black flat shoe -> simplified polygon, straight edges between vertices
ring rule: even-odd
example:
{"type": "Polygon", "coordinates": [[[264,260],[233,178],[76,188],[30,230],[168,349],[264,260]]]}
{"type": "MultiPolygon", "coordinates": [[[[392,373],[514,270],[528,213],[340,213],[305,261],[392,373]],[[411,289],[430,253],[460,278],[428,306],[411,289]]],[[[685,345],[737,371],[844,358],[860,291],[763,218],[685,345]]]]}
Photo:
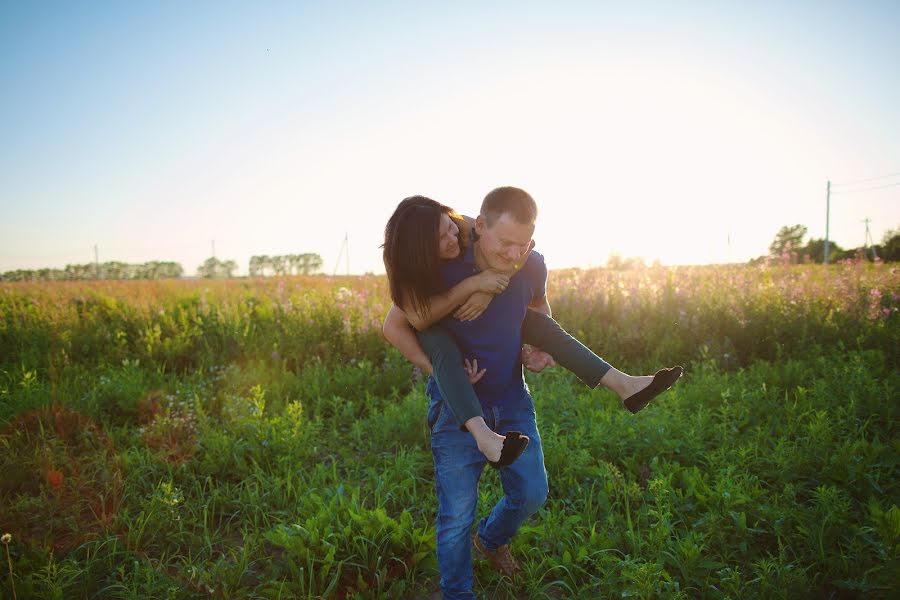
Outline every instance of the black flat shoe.
{"type": "Polygon", "coordinates": [[[645,407],[657,396],[671,387],[683,373],[683,369],[680,365],[675,367],[658,370],[652,381],[647,387],[624,400],[625,407],[632,413],[637,413],[645,407]]]}
{"type": "Polygon", "coordinates": [[[530,440],[528,436],[516,431],[506,432],[500,458],[496,461],[487,461],[491,466],[498,469],[512,464],[526,449],[530,440]]]}

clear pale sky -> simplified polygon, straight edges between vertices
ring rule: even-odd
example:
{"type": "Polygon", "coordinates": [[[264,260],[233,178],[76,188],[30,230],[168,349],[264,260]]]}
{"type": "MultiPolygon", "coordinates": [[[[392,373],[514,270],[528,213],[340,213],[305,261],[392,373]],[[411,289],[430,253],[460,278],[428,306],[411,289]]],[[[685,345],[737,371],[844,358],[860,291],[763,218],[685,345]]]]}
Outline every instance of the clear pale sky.
{"type": "Polygon", "coordinates": [[[435,3],[37,2],[11,1],[0,6],[0,271],[92,262],[96,243],[101,261],[175,260],[191,275],[215,245],[217,258],[236,260],[244,274],[251,255],[319,252],[330,274],[347,233],[352,273],[383,272],[379,247],[387,218],[401,198],[422,193],[474,215],[485,192],[501,184],[529,189],[541,210],[535,238],[550,267],[602,265],[611,252],[674,264],[742,261],[763,254],[781,225],[805,224],[813,237],[825,237],[825,185],[875,179],[832,189],[831,238],[846,248],[862,245],[867,217],[876,242],[900,222],[900,2],[719,2],[435,3]]]}

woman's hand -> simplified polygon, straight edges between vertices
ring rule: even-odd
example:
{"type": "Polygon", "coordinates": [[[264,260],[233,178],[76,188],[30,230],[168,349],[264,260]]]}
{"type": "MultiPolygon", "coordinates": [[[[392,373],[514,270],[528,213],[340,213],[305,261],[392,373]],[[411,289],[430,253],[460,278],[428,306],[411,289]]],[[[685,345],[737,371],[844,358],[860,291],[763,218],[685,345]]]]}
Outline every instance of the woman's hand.
{"type": "Polygon", "coordinates": [[[470,279],[475,287],[475,291],[484,292],[490,294],[498,294],[503,292],[509,284],[509,276],[492,270],[485,270],[478,274],[471,277],[470,279]]]}
{"type": "Polygon", "coordinates": [[[464,359],[464,369],[472,386],[482,378],[486,371],[485,369],[478,370],[477,359],[472,359],[471,363],[469,359],[464,359]]]}
{"type": "Polygon", "coordinates": [[[469,298],[454,314],[454,318],[463,321],[470,321],[479,317],[486,309],[493,298],[493,294],[482,292],[475,292],[469,298]]]}

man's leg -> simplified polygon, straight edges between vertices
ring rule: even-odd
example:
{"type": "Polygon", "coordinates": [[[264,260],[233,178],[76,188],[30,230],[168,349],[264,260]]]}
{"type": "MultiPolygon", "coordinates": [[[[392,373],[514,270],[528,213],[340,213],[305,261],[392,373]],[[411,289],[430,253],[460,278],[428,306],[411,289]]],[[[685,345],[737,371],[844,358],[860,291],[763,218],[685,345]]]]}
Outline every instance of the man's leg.
{"type": "Polygon", "coordinates": [[[523,407],[512,410],[494,409],[499,411],[498,428],[519,430],[529,436],[531,440],[525,452],[511,465],[500,470],[501,481],[505,494],[493,509],[490,515],[480,521],[478,529],[479,542],[490,552],[495,552],[502,546],[506,545],[522,524],[542,506],[546,500],[548,492],[548,484],[540,438],[533,413],[530,407],[523,407]]]}
{"type": "Polygon", "coordinates": [[[438,511],[436,529],[438,562],[441,574],[441,586],[444,600],[474,599],[470,534],[476,511],[478,481],[486,461],[484,456],[478,449],[474,439],[469,433],[460,430],[448,406],[444,405],[432,428],[431,445],[435,468],[435,488],[438,501],[438,511]]]}

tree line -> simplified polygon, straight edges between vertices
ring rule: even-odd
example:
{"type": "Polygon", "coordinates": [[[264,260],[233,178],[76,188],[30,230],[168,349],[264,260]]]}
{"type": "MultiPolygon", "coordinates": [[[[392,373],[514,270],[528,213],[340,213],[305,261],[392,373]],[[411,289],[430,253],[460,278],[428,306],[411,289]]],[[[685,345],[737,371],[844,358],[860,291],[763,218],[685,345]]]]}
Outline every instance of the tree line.
{"type": "MultiPolygon", "coordinates": [[[[0,279],[7,281],[73,281],[96,280],[152,280],[178,278],[184,277],[184,269],[180,263],[167,261],[152,261],[141,264],[131,264],[115,261],[101,263],[69,264],[63,269],[49,268],[12,270],[3,273],[0,279]]],[[[250,276],[265,276],[308,275],[315,274],[322,267],[323,261],[320,255],[312,253],[272,256],[263,255],[251,257],[248,272],[250,276]]],[[[204,278],[228,278],[233,277],[238,265],[234,260],[221,260],[211,256],[197,268],[197,276],[204,278]]]]}
{"type": "Polygon", "coordinates": [[[250,276],[265,276],[269,274],[282,276],[287,275],[310,275],[315,273],[322,267],[323,259],[317,253],[305,253],[301,254],[291,254],[276,256],[259,255],[250,257],[248,272],[250,276]]]}
{"type": "Polygon", "coordinates": [[[4,272],[1,279],[8,281],[72,281],[95,280],[145,279],[158,279],[181,278],[184,273],[183,267],[178,262],[162,261],[152,261],[141,264],[131,264],[115,261],[101,263],[69,264],[63,269],[46,268],[34,269],[23,269],[4,272]]]}
{"type": "MultiPolygon", "coordinates": [[[[772,259],[793,263],[824,263],[825,238],[814,238],[804,241],[808,230],[806,226],[798,224],[791,226],[783,226],[777,233],[769,248],[769,255],[753,259],[750,263],[757,263],[772,259]]],[[[829,243],[829,262],[831,263],[850,258],[864,258],[870,261],[879,259],[885,262],[894,262],[900,260],[900,229],[893,229],[885,232],[880,244],[849,249],[845,249],[831,239],[829,243]]]]}
{"type": "MultiPolygon", "coordinates": [[[[180,263],[168,261],[152,261],[141,264],[130,264],[117,261],[101,263],[71,264],[62,269],[46,268],[5,271],[0,278],[6,281],[72,281],[95,280],[161,279],[180,278],[184,276],[184,270],[180,263]]],[[[808,230],[805,225],[782,226],[769,246],[769,254],[750,260],[751,265],[773,259],[792,263],[824,263],[824,238],[814,238],[804,241],[808,230]]],[[[297,254],[252,256],[249,261],[248,275],[252,277],[267,276],[313,275],[323,266],[323,259],[316,253],[297,254]]],[[[833,241],[829,241],[829,262],[835,262],[849,258],[865,258],[871,261],[877,258],[885,262],[900,261],[900,229],[892,229],[885,233],[880,244],[864,247],[845,249],[833,241]]],[[[230,278],[238,268],[234,260],[221,260],[211,256],[198,267],[196,276],[204,278],[230,278]]],[[[630,269],[644,267],[643,258],[624,258],[614,253],[609,260],[606,268],[619,269],[630,269]]]]}
{"type": "MultiPolygon", "coordinates": [[[[321,256],[315,253],[302,253],[270,256],[266,255],[252,256],[249,261],[248,275],[251,277],[266,276],[313,275],[320,269],[323,263],[321,256]]],[[[199,267],[197,273],[199,277],[209,278],[232,277],[237,268],[237,264],[232,260],[222,261],[214,257],[210,257],[199,267]]]]}

